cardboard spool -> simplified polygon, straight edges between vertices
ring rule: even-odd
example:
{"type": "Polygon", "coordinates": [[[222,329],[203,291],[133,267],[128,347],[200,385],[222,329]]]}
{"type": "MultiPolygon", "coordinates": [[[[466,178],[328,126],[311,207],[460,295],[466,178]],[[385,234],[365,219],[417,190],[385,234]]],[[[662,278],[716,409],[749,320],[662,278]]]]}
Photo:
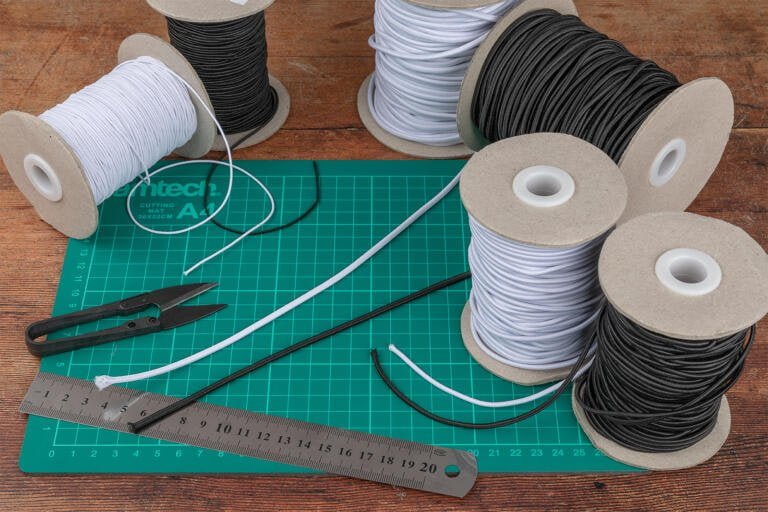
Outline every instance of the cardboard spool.
{"type": "MultiPolygon", "coordinates": [[[[626,179],[629,190],[629,197],[626,211],[619,224],[642,214],[657,211],[683,211],[689,206],[708,181],[720,161],[732,128],[734,112],[733,98],[727,85],[717,78],[701,78],[680,87],[659,104],[640,126],[618,164],[626,179]]],[[[491,50],[509,26],[524,15],[537,10],[551,9],[566,15],[578,15],[570,0],[526,0],[505,15],[482,43],[473,57],[461,88],[457,118],[460,133],[465,143],[473,150],[478,150],[490,143],[472,120],[472,105],[480,74],[491,50]]]]}
{"type": "Polygon", "coordinates": [[[213,23],[230,21],[253,15],[265,10],[273,4],[275,0],[147,0],[148,5],[164,16],[182,21],[201,23],[213,23]]]}
{"type": "MultiPolygon", "coordinates": [[[[562,134],[532,134],[508,139],[490,145],[473,155],[464,168],[460,184],[462,202],[470,215],[484,227],[505,238],[529,245],[554,248],[572,247],[593,240],[609,231],[622,215],[627,199],[627,187],[615,163],[599,149],[577,138],[562,134]]],[[[474,336],[471,327],[471,307],[468,303],[462,316],[462,337],[469,352],[484,368],[502,378],[522,385],[533,385],[556,381],[569,375],[570,367],[549,371],[530,370],[510,366],[474,336]]]]}
{"type": "MultiPolygon", "coordinates": [[[[99,219],[97,205],[81,162],[71,147],[53,128],[36,116],[22,112],[10,111],[0,116],[0,154],[15,184],[33,206],[41,219],[69,237],[80,239],[86,238],[95,232],[99,219]]],[[[141,56],[151,56],[161,61],[189,83],[204,101],[208,101],[207,93],[192,67],[175,49],[158,38],[144,34],[138,34],[125,39],[118,54],[119,63],[141,56]]],[[[198,121],[197,130],[190,141],[175,151],[182,156],[196,158],[208,153],[213,143],[215,126],[198,99],[190,95],[196,109],[198,121]]]]}
{"type": "MultiPolygon", "coordinates": [[[[265,10],[273,4],[275,0],[147,0],[148,4],[159,13],[167,17],[182,21],[196,23],[221,23],[254,15],[265,10]]],[[[260,143],[268,139],[280,130],[285,123],[289,115],[291,102],[289,92],[279,79],[269,73],[269,83],[277,95],[278,107],[272,119],[262,127],[255,131],[249,130],[232,134],[226,134],[227,142],[231,145],[239,142],[238,149],[249,147],[260,143]]],[[[216,151],[226,151],[225,138],[217,132],[212,149],[216,151]]]]}
{"type": "MultiPolygon", "coordinates": [[[[726,222],[689,213],[664,212],[644,215],[629,221],[615,230],[606,240],[599,262],[600,282],[608,300],[620,313],[648,330],[675,338],[689,340],[710,340],[725,337],[741,331],[757,323],[768,311],[768,257],[760,245],[741,229],[726,222]]],[[[598,433],[576,400],[573,405],[578,421],[594,445],[608,456],[634,466],[655,470],[669,470],[687,468],[704,462],[716,454],[726,441],[730,430],[730,412],[727,401],[724,397],[716,426],[711,434],[692,447],[677,452],[658,454],[640,452],[626,448],[598,433]]]]}

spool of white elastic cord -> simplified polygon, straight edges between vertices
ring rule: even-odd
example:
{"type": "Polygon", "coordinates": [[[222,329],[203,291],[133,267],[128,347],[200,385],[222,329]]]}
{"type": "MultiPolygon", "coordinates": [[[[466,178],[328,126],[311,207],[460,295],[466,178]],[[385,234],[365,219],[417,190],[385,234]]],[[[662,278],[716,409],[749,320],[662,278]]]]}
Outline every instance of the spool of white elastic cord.
{"type": "MultiPolygon", "coordinates": [[[[472,289],[470,299],[472,332],[479,348],[490,357],[503,365],[530,370],[554,370],[572,367],[583,351],[591,326],[602,310],[604,299],[598,280],[598,261],[601,248],[607,234],[572,248],[540,248],[508,240],[486,229],[469,215],[472,238],[469,251],[469,260],[472,273],[472,289]]],[[[392,344],[388,349],[431,385],[456,398],[480,407],[499,408],[526,404],[556,391],[564,382],[559,382],[527,397],[508,401],[492,402],[480,400],[459,392],[437,381],[392,344]]],[[[592,359],[595,346],[589,348],[588,362],[592,359]]],[[[589,366],[589,362],[577,371],[580,376],[589,366]]]]}
{"type": "MultiPolygon", "coordinates": [[[[39,119],[56,132],[77,158],[95,204],[100,204],[118,189],[145,173],[146,179],[173,168],[199,163],[195,161],[178,162],[149,172],[149,168],[166,155],[187,143],[197,131],[197,113],[192,98],[196,97],[214,123],[218,126],[215,116],[189,83],[162,62],[152,57],[142,56],[123,62],[98,81],[71,95],[67,100],[43,113],[39,119]]],[[[248,232],[257,229],[271,218],[275,210],[274,199],[266,187],[253,175],[232,163],[231,151],[227,148],[228,162],[208,162],[229,166],[229,178],[226,194],[216,210],[209,216],[194,225],[174,230],[158,230],[145,225],[134,214],[131,203],[134,192],[143,184],[139,181],[129,192],[127,206],[130,217],[138,227],[151,233],[167,235],[185,233],[203,226],[224,209],[231,195],[236,170],[246,175],[263,189],[271,206],[268,215],[248,232]]],[[[29,154],[24,162],[31,161],[34,169],[42,169],[37,173],[26,173],[32,184],[46,199],[55,202],[62,200],[61,191],[56,185],[60,182],[55,164],[29,154]]],[[[192,266],[185,274],[222,253],[244,237],[241,237],[192,266]]]]}
{"type": "MultiPolygon", "coordinates": [[[[473,156],[463,170],[461,181],[461,198],[468,213],[472,235],[469,257],[473,278],[472,294],[462,316],[461,327],[464,344],[472,357],[488,371],[506,380],[525,385],[558,383],[525,398],[500,402],[490,402],[470,397],[437,381],[393,346],[389,349],[431,385],[462,400],[482,407],[507,407],[527,403],[557,390],[587,348],[587,362],[594,347],[586,347],[593,321],[598,316],[604,300],[598,282],[598,263],[600,248],[607,234],[620,218],[626,204],[627,188],[617,166],[599,149],[574,137],[557,134],[537,134],[508,139],[488,146],[473,156]]],[[[590,362],[575,371],[583,372],[590,362]]]]}
{"type": "Polygon", "coordinates": [[[376,124],[391,135],[401,139],[429,146],[448,147],[461,144],[456,122],[456,111],[461,83],[474,51],[499,17],[516,4],[519,0],[507,0],[480,7],[457,9],[422,7],[403,0],[377,0],[375,10],[375,33],[368,42],[376,51],[376,70],[369,83],[367,91],[367,108],[376,124]]]}

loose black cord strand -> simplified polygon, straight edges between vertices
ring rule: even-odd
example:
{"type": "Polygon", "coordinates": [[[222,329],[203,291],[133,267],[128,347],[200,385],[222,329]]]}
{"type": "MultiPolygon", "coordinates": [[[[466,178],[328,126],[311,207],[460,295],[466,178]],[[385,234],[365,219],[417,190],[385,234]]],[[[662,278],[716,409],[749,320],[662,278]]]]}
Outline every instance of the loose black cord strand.
{"type": "Polygon", "coordinates": [[[231,21],[215,23],[196,23],[167,18],[168,31],[171,44],[181,52],[194,68],[206,88],[218,120],[226,134],[236,133],[260,129],[272,119],[277,110],[278,100],[275,90],[270,86],[267,64],[268,55],[266,38],[264,12],[231,21]]]}
{"type": "Polygon", "coordinates": [[[598,319],[596,333],[597,351],[592,367],[577,383],[575,394],[593,427],[602,435],[628,448],[648,453],[661,453],[678,451],[692,446],[710,434],[715,427],[722,397],[737,381],[744,369],[745,360],[754,341],[756,327],[752,327],[722,339],[693,341],[676,339],[652,332],[636,324],[609,306],[598,319]]]}
{"type": "Polygon", "coordinates": [[[547,9],[528,13],[509,26],[493,46],[481,70],[472,104],[472,118],[484,136],[492,142],[519,135],[534,133],[565,133],[581,138],[600,148],[618,164],[638,129],[654,109],[680,85],[675,76],[650,61],[645,61],[633,55],[621,44],[587,26],[576,16],[564,15],[547,9]]]}
{"type": "Polygon", "coordinates": [[[136,422],[127,424],[132,433],[138,433],[175,413],[180,411],[209,394],[265,366],[325,339],[405,305],[438,291],[454,285],[472,277],[468,271],[431,285],[425,288],[323,332],[289,346],[233,373],[170,405],[151,414],[136,422]]]}
{"type": "MultiPolygon", "coordinates": [[[[395,385],[382,366],[376,348],[371,351],[372,361],[377,373],[387,387],[408,406],[431,420],[450,426],[478,430],[486,430],[500,428],[521,422],[536,415],[553,404],[574,380],[579,371],[588,360],[592,344],[586,343],[579,358],[562,384],[547,400],[531,410],[511,418],[485,423],[475,423],[452,419],[443,417],[429,411],[411,399],[395,385]]],[[[593,336],[590,332],[588,339],[593,336]]]]}

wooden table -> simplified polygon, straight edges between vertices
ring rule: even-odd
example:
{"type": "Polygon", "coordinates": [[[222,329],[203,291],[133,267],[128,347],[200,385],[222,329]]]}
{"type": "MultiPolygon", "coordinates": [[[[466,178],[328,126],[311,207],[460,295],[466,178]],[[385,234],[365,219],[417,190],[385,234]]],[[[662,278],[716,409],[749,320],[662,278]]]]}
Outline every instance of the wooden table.
{"type": "MultiPolygon", "coordinates": [[[[475,490],[463,501],[375,484],[327,476],[24,476],[16,466],[26,419],[16,412],[25,390],[35,373],[39,362],[25,351],[21,336],[23,326],[50,313],[67,239],[39,220],[4,171],[0,175],[0,301],[3,386],[0,395],[0,508],[6,510],[69,510],[330,509],[484,510],[498,505],[507,510],[603,509],[748,510],[767,509],[768,447],[768,322],[764,321],[744,376],[729,396],[735,415],[729,442],[715,458],[698,468],[679,472],[636,475],[540,475],[482,476],[475,490]]],[[[690,210],[740,225],[764,246],[768,246],[768,84],[768,0],[576,0],[582,17],[592,26],[624,41],[636,55],[651,57],[686,81],[702,76],[720,76],[733,88],[736,104],[735,130],[720,168],[690,210]]],[[[268,142],[237,154],[242,159],[377,159],[402,158],[377,143],[363,128],[356,113],[355,98],[359,84],[373,68],[372,52],[365,42],[372,31],[373,0],[278,0],[268,13],[271,71],[285,83],[292,95],[292,113],[284,129],[268,142]]],[[[15,109],[38,114],[109,71],[114,66],[117,47],[123,38],[134,32],[166,33],[163,19],[139,0],[0,0],[0,111],[15,109]]]]}

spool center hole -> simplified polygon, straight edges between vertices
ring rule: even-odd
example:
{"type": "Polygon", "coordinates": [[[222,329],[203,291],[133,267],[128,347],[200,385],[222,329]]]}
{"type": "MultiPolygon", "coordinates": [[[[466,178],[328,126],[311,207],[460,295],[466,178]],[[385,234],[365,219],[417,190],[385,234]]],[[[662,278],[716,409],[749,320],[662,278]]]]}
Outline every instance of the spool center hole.
{"type": "Polygon", "coordinates": [[[550,197],[555,195],[561,191],[563,185],[554,176],[548,175],[535,175],[530,177],[526,184],[528,191],[534,195],[541,197],[550,197]]]}
{"type": "Polygon", "coordinates": [[[683,283],[690,284],[696,284],[704,282],[708,276],[707,270],[703,263],[692,258],[680,258],[672,263],[670,267],[670,272],[674,278],[683,283]]]}
{"type": "Polygon", "coordinates": [[[37,165],[32,165],[31,170],[30,176],[31,180],[35,183],[38,188],[51,194],[55,189],[53,181],[51,177],[46,170],[37,165]]]}
{"type": "Polygon", "coordinates": [[[677,170],[678,166],[679,154],[677,148],[673,148],[666,153],[661,162],[659,166],[659,177],[663,179],[668,177],[677,170]]]}

